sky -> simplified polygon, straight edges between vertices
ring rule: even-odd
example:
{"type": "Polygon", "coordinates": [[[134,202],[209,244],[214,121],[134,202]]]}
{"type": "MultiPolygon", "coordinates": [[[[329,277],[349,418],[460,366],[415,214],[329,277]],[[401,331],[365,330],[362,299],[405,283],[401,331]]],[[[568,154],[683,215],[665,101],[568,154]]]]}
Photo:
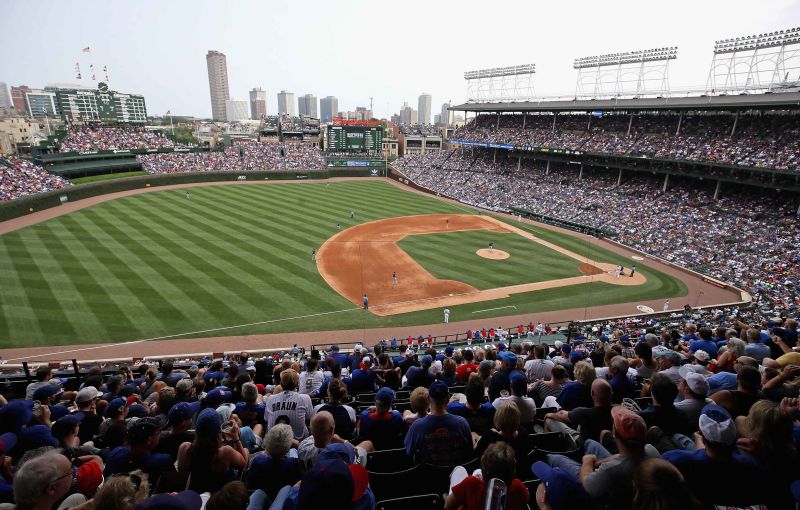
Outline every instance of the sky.
{"type": "Polygon", "coordinates": [[[668,2],[579,0],[541,1],[412,0],[395,2],[348,0],[253,1],[249,0],[130,0],[124,1],[0,0],[0,82],[41,88],[50,83],[97,84],[90,79],[89,63],[100,69],[108,65],[111,89],[145,95],[149,115],[171,114],[210,117],[211,110],[205,56],[209,49],[226,53],[231,97],[246,99],[253,86],[267,90],[267,113],[277,113],[277,93],[284,88],[298,95],[337,96],[342,111],[374,103],[374,116],[385,117],[398,112],[404,101],[416,109],[418,96],[425,91],[433,96],[433,114],[438,113],[443,102],[462,103],[466,96],[465,70],[536,63],[534,85],[537,96],[573,96],[578,72],[572,68],[573,58],[607,53],[678,45],[678,57],[668,69],[672,89],[704,88],[709,71],[714,40],[800,27],[800,0],[673,0],[668,2]],[[75,80],[74,63],[80,62],[83,80],[75,80]]]}

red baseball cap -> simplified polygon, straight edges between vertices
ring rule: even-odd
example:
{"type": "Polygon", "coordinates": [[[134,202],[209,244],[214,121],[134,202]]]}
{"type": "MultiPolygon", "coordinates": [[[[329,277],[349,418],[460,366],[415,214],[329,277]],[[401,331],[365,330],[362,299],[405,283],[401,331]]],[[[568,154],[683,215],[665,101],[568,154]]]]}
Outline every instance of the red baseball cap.
{"type": "Polygon", "coordinates": [[[647,428],[645,421],[637,414],[622,406],[614,406],[611,411],[616,437],[624,441],[638,441],[643,443],[646,440],[647,428]]]}

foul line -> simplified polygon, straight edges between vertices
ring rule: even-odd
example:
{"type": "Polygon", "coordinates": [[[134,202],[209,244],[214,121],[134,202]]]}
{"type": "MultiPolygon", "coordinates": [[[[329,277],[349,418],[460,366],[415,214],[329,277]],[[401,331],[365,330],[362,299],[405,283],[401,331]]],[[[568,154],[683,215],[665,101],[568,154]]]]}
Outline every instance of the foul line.
{"type": "Polygon", "coordinates": [[[181,333],[117,343],[109,344],[104,344],[82,348],[48,353],[32,356],[28,356],[8,359],[7,361],[11,362],[19,360],[32,360],[38,358],[86,351],[104,348],[109,348],[118,346],[131,345],[144,342],[169,339],[188,335],[192,335],[245,327],[306,318],[317,317],[327,315],[359,310],[361,309],[357,307],[340,310],[283,318],[262,321],[244,324],[181,333]]]}
{"type": "Polygon", "coordinates": [[[479,310],[471,312],[474,313],[478,313],[482,312],[498,310],[508,308],[512,308],[516,309],[517,307],[514,305],[509,305],[505,306],[499,307],[494,308],[479,310]]]}

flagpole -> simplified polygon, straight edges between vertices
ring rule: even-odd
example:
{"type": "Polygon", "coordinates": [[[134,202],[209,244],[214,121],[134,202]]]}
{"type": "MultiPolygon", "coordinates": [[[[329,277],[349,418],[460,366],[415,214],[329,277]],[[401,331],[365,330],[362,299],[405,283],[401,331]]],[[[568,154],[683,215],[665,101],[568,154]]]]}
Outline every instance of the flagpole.
{"type": "Polygon", "coordinates": [[[171,133],[173,136],[174,138],[174,130],[173,119],[171,113],[171,109],[170,112],[170,117],[171,133]]]}

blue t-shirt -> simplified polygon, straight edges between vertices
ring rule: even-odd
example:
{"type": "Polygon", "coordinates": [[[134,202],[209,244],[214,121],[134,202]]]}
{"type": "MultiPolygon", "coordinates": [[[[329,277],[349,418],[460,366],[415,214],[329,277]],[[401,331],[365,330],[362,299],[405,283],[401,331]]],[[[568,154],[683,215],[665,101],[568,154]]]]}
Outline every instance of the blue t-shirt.
{"type": "Polygon", "coordinates": [[[593,402],[590,389],[577,381],[573,381],[564,385],[562,391],[557,398],[558,404],[565,410],[570,411],[578,407],[593,407],[593,402]]]}
{"type": "MultiPolygon", "coordinates": [[[[347,507],[351,510],[374,510],[376,507],[376,500],[374,495],[370,488],[368,487],[362,497],[350,507],[347,507]]],[[[297,499],[299,495],[299,487],[292,487],[290,490],[286,500],[281,510],[297,510],[297,499]]]]}
{"type": "Polygon", "coordinates": [[[358,369],[352,373],[350,386],[351,386],[353,393],[368,392],[375,391],[375,383],[374,376],[371,372],[358,369]]]}
{"type": "Polygon", "coordinates": [[[234,412],[232,413],[240,417],[244,426],[250,426],[254,424],[258,424],[265,425],[264,418],[266,408],[264,404],[250,404],[240,401],[235,404],[234,412]]]}
{"type": "Polygon", "coordinates": [[[689,348],[690,352],[694,353],[698,350],[702,350],[709,354],[710,358],[716,358],[718,349],[717,345],[713,341],[699,340],[695,340],[690,343],[689,348]]]}
{"type": "Polygon", "coordinates": [[[472,454],[472,439],[470,427],[465,418],[448,414],[442,415],[429,415],[413,422],[405,438],[404,444],[407,455],[412,456],[416,455],[419,460],[436,465],[452,465],[465,460],[472,454]]]}
{"type": "Polygon", "coordinates": [[[417,367],[411,366],[406,373],[406,385],[410,390],[420,386],[427,388],[431,385],[434,379],[430,374],[427,368],[423,367],[417,367]]]}
{"type": "Polygon", "coordinates": [[[359,436],[372,442],[376,450],[394,448],[399,447],[404,429],[404,422],[402,416],[398,411],[394,410],[387,414],[370,413],[369,410],[363,410],[359,417],[359,436]]]}
{"type": "Polygon", "coordinates": [[[296,458],[285,457],[277,461],[272,457],[265,453],[261,453],[253,456],[251,463],[244,481],[249,490],[263,489],[271,499],[274,499],[282,487],[286,485],[292,486],[302,478],[303,472],[299,460],[296,458]]]}
{"type": "Polygon", "coordinates": [[[744,507],[760,503],[763,497],[765,479],[763,472],[752,459],[742,454],[738,449],[734,449],[732,458],[711,459],[704,448],[696,451],[674,450],[663,453],[662,458],[673,464],[683,475],[693,494],[705,504],[744,507]]]}
{"type": "Polygon", "coordinates": [[[771,350],[769,346],[762,344],[748,343],[745,347],[745,355],[752,357],[760,364],[764,358],[771,355],[771,350]]]}

